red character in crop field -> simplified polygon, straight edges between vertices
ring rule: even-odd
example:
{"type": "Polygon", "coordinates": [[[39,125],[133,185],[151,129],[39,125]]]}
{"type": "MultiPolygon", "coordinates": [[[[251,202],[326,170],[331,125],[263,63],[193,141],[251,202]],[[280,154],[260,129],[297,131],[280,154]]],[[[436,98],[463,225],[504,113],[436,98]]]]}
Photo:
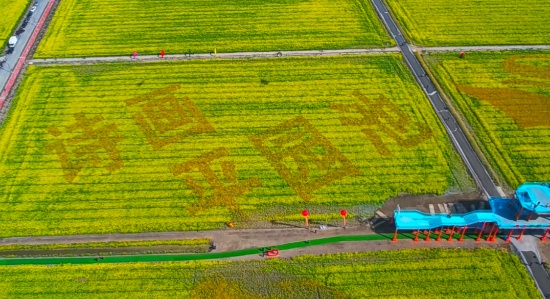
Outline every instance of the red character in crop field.
{"type": "Polygon", "coordinates": [[[360,127],[365,136],[370,140],[381,156],[392,156],[386,140],[391,139],[403,148],[412,148],[432,137],[431,129],[424,123],[415,120],[399,109],[397,105],[383,96],[378,99],[371,99],[356,91],[352,94],[360,101],[353,104],[331,104],[329,108],[345,113],[352,113],[359,114],[355,117],[350,116],[340,117],[340,121],[343,125],[360,127]]]}
{"type": "Polygon", "coordinates": [[[165,52],[163,48],[160,53],[160,57],[163,58],[164,58],[165,52]]]}
{"type": "Polygon", "coordinates": [[[261,153],[279,173],[282,178],[286,181],[302,200],[307,201],[314,199],[313,193],[323,187],[341,179],[346,176],[358,175],[362,173],[327,139],[312,125],[303,117],[297,117],[273,127],[261,134],[249,137],[249,139],[261,153]]]}
{"type": "Polygon", "coordinates": [[[177,91],[182,87],[178,85],[172,85],[133,98],[125,101],[128,108],[132,110],[133,117],[136,123],[140,127],[146,138],[154,150],[159,150],[168,144],[175,143],[198,134],[215,132],[215,128],[210,124],[196,105],[187,97],[182,97],[177,95],[177,91]]]}
{"type": "Polygon", "coordinates": [[[174,165],[170,168],[175,177],[185,173],[183,184],[198,197],[197,201],[187,207],[187,209],[192,215],[217,206],[225,207],[234,212],[239,210],[237,198],[247,194],[251,189],[262,185],[258,179],[253,177],[245,180],[240,180],[237,172],[236,163],[229,159],[229,153],[227,149],[222,147],[205,153],[198,157],[181,164],[174,165]],[[220,174],[214,169],[222,169],[220,174]],[[195,173],[198,175],[191,175],[195,173]]]}
{"type": "Polygon", "coordinates": [[[137,55],[137,51],[134,50],[132,56],[133,59],[136,59],[137,55]]]}
{"type": "Polygon", "coordinates": [[[122,136],[118,132],[116,124],[105,123],[103,116],[99,115],[88,117],[83,113],[77,113],[73,115],[75,122],[61,129],[53,127],[46,129],[51,136],[52,141],[47,144],[46,151],[56,153],[59,159],[64,174],[67,181],[72,183],[78,175],[80,171],[91,164],[92,168],[103,168],[109,172],[113,172],[122,168],[124,163],[118,150],[116,144],[122,140],[122,136]]]}

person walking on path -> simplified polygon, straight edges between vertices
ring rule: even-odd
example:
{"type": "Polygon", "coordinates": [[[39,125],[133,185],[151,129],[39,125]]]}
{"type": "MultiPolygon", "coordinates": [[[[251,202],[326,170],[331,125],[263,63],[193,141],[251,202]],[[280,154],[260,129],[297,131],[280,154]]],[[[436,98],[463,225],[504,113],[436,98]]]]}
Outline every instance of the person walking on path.
{"type": "Polygon", "coordinates": [[[160,56],[163,60],[165,53],[164,49],[163,48],[160,52],[160,56]]]}
{"type": "Polygon", "coordinates": [[[136,59],[137,55],[137,51],[135,50],[134,50],[132,55],[132,59],[136,59]]]}

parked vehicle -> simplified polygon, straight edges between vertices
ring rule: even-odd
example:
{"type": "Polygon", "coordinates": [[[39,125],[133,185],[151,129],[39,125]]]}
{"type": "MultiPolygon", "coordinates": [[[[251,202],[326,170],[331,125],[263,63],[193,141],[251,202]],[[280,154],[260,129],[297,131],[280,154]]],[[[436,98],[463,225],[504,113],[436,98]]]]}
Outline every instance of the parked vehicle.
{"type": "Polygon", "coordinates": [[[11,36],[8,42],[8,53],[10,54],[12,53],[14,49],[16,44],[17,44],[18,38],[17,36],[11,36]]]}
{"type": "Polygon", "coordinates": [[[32,17],[28,14],[25,18],[21,26],[21,28],[26,28],[27,25],[31,18],[32,17]]]}

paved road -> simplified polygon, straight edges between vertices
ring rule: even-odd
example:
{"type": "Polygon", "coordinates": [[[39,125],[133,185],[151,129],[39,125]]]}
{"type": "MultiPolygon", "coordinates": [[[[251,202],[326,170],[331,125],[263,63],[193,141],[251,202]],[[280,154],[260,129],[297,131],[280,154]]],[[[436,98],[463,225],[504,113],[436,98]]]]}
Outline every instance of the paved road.
{"type": "Polygon", "coordinates": [[[4,59],[5,61],[0,71],[0,108],[2,108],[4,102],[11,90],[19,73],[36,38],[53,4],[54,0],[39,0],[35,11],[23,32],[19,34],[18,41],[12,54],[8,54],[4,59]]]}
{"type": "MultiPolygon", "coordinates": [[[[0,70],[0,87],[3,91],[10,74],[13,70],[22,53],[30,38],[32,33],[36,26],[46,7],[46,1],[43,0],[42,2],[39,2],[35,12],[33,14],[31,19],[26,27],[24,32],[19,35],[19,39],[16,43],[14,53],[6,55],[6,62],[0,70]]],[[[24,16],[28,15],[26,12],[24,16]]]]}
{"type": "Polygon", "coordinates": [[[535,279],[536,283],[544,298],[550,298],[550,277],[548,273],[544,267],[542,263],[539,262],[537,256],[534,252],[530,251],[522,251],[522,253],[525,258],[527,264],[526,265],[529,269],[532,275],[535,279]]]}
{"type": "Polygon", "coordinates": [[[13,54],[7,54],[5,58],[6,61],[0,70],[0,88],[3,90],[11,72],[12,72],[14,68],[30,38],[32,33],[36,26],[40,17],[43,13],[45,9],[46,5],[45,6],[46,1],[42,1],[37,7],[36,11],[33,14],[31,19],[25,29],[24,32],[19,35],[19,39],[14,50],[13,54]]]}
{"type": "Polygon", "coordinates": [[[397,26],[387,9],[382,2],[382,0],[371,0],[376,9],[378,14],[394,39],[401,50],[405,60],[414,75],[428,97],[438,116],[444,125],[451,139],[469,170],[480,188],[487,196],[500,196],[495,184],[474,150],[454,117],[449,111],[447,106],[438,93],[433,83],[429,77],[425,75],[425,71],[397,26]]]}

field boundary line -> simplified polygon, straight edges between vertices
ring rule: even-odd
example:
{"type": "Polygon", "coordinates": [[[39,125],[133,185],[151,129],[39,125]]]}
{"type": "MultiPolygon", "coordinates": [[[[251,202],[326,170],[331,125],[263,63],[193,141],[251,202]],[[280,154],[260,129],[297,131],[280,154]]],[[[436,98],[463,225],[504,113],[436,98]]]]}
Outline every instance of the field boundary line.
{"type": "Polygon", "coordinates": [[[433,52],[460,52],[464,51],[471,52],[496,51],[507,51],[518,50],[527,51],[546,50],[550,50],[550,45],[510,45],[490,46],[492,45],[484,46],[452,46],[430,47],[426,47],[411,45],[414,51],[426,53],[433,52]]]}
{"type": "MultiPolygon", "coordinates": [[[[225,59],[258,58],[286,57],[305,56],[333,56],[346,55],[369,54],[402,53],[398,46],[386,48],[352,49],[322,50],[275,51],[257,52],[241,52],[219,53],[215,54],[211,53],[191,54],[177,54],[165,55],[163,59],[157,55],[148,55],[138,56],[134,60],[131,55],[123,56],[109,56],[87,57],[63,58],[41,58],[29,60],[29,64],[54,64],[77,63],[84,62],[91,63],[95,62],[146,61],[183,60],[224,58],[225,59]]],[[[411,45],[412,51],[425,53],[434,52],[448,52],[467,51],[471,52],[494,51],[519,50],[529,51],[544,50],[550,50],[550,45],[521,45],[499,46],[456,46],[426,47],[411,45]]]]}
{"type": "Polygon", "coordinates": [[[299,57],[302,56],[321,56],[325,57],[345,55],[372,54],[401,53],[399,47],[392,47],[388,48],[356,49],[324,50],[283,51],[251,52],[243,52],[208,54],[179,54],[165,55],[163,59],[157,55],[148,55],[138,56],[134,60],[131,55],[123,56],[85,57],[73,58],[57,58],[35,59],[30,60],[28,64],[60,64],[83,63],[112,62],[150,61],[154,62],[170,60],[185,60],[208,59],[217,59],[215,58],[230,59],[257,58],[299,57]]]}
{"type": "MultiPolygon", "coordinates": [[[[172,60],[200,60],[221,58],[224,59],[233,59],[287,57],[300,57],[321,56],[326,57],[346,55],[375,54],[401,53],[401,49],[397,46],[387,48],[353,49],[323,50],[276,51],[256,52],[240,52],[226,53],[178,54],[165,55],[163,59],[158,55],[148,55],[138,56],[134,60],[131,55],[123,56],[109,56],[87,57],[63,58],[55,58],[33,59],[29,60],[29,64],[41,65],[42,64],[73,64],[88,63],[111,62],[122,62],[141,61],[154,62],[172,60]]],[[[517,50],[529,51],[544,50],[550,50],[550,45],[521,45],[499,46],[461,46],[439,47],[424,47],[411,45],[413,52],[420,52],[424,53],[435,52],[455,52],[466,51],[471,52],[494,51],[517,50]]]]}

